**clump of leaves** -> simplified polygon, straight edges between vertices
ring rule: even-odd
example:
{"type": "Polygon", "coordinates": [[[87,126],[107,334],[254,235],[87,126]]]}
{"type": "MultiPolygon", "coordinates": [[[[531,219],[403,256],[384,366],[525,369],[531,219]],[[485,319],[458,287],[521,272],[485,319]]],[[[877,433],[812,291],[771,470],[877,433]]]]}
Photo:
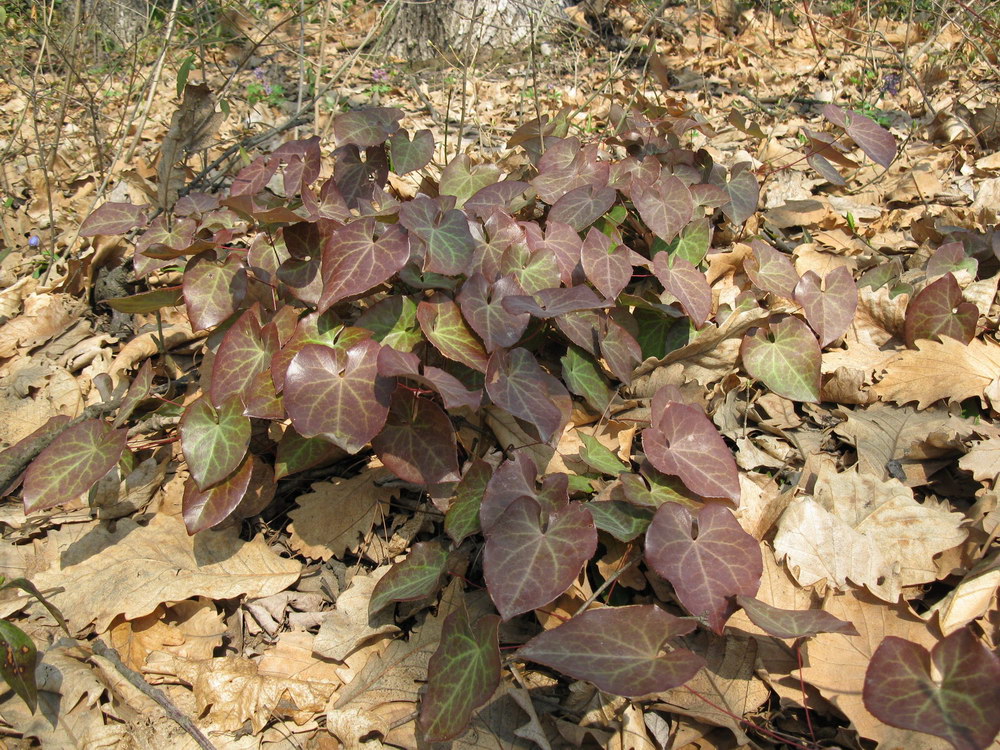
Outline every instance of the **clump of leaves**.
{"type": "MultiPolygon", "coordinates": [[[[787,256],[759,239],[751,242],[742,292],[724,302],[714,299],[705,271],[716,237],[733,235],[757,210],[759,182],[749,163],[726,168],[680,142],[689,129],[710,130],[696,114],[643,104],[645,111],[612,110],[613,137],[599,145],[568,136],[567,118],[542,118],[519,128],[509,143],[526,151],[532,166],[513,176],[458,156],[416,198],[406,199],[390,186],[389,177],[423,170],[435,152],[431,133],[403,131],[398,110],[378,108],[340,114],[334,121],[333,175],[322,182],[319,138],[290,142],[241,170],[225,196],[192,193],[178,200],[172,213],[147,221],[145,207],[108,202],[86,220],[83,235],[118,234],[140,229],[134,265],[140,279],[164,265],[185,262],[182,284],[110,302],[131,313],[183,304],[193,329],[212,330],[197,397],[184,408],[179,427],[180,447],[191,471],[183,496],[183,518],[191,534],[262,511],[282,479],[310,468],[373,453],[396,477],[431,495],[445,514],[439,536],[420,543],[382,579],[371,600],[372,611],[433,596],[449,582],[460,548],[481,547],[482,578],[498,614],[451,613],[431,664],[418,727],[428,741],[445,741],[463,733],[473,712],[491,697],[501,674],[498,623],[545,607],[565,593],[610,539],[631,544],[633,559],[668,581],[657,602],[589,609],[532,638],[511,657],[535,662],[622,696],[666,691],[687,682],[705,663],[705,641],[685,637],[701,627],[708,642],[725,637],[726,621],[741,606],[762,630],[782,638],[852,630],[823,612],[778,610],[754,599],[763,572],[759,544],[733,516],[742,492],[732,451],[704,410],[672,386],[652,388],[648,374],[680,352],[740,338],[743,368],[760,386],[797,402],[821,400],[820,352],[845,333],[857,304],[857,286],[846,270],[799,276],[787,256]],[[638,438],[618,454],[601,444],[599,427],[582,434],[578,474],[548,469],[558,442],[583,417],[637,422],[638,438]]],[[[44,448],[24,475],[23,500],[28,513],[73,500],[129,456],[127,423],[155,386],[148,362],[129,386],[115,419],[52,425],[44,448]]],[[[853,168],[843,135],[883,167],[896,156],[893,137],[869,119],[829,104],[823,112],[844,134],[809,133],[806,157],[830,182],[844,182],[834,165],[853,168]]],[[[965,261],[944,248],[927,276],[943,274],[915,297],[906,321],[907,338],[970,337],[969,313],[949,274],[965,261]]],[[[924,676],[873,670],[864,697],[880,712],[906,702],[906,725],[952,739],[958,730],[911,699],[924,676]]],[[[961,737],[977,746],[991,735],[986,723],[961,737]]],[[[952,706],[964,683],[953,678],[941,689],[952,706]]],[[[985,711],[980,682],[964,699],[985,711]]],[[[738,117],[736,127],[760,132],[738,117]]]]}

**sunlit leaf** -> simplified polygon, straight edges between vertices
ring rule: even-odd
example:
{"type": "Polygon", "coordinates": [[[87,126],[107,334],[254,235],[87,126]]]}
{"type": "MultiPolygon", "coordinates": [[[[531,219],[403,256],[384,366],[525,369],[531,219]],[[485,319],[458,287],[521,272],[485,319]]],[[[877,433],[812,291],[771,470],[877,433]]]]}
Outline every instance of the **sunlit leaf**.
{"type": "Polygon", "coordinates": [[[183,304],[182,288],[180,286],[153,290],[125,297],[110,298],[104,301],[108,306],[117,311],[129,314],[143,314],[155,312],[164,308],[183,304]]]}
{"type": "Polygon", "coordinates": [[[252,399],[255,378],[260,374],[265,374],[270,381],[270,364],[279,347],[277,333],[274,327],[261,327],[258,308],[254,307],[242,314],[227,331],[220,344],[214,361],[210,395],[213,404],[220,404],[231,398],[235,397],[245,404],[252,399]]]}
{"type": "Polygon", "coordinates": [[[88,237],[100,235],[119,235],[124,234],[137,227],[145,226],[146,222],[145,213],[147,207],[121,202],[106,202],[89,215],[80,226],[79,233],[81,237],[88,237]]]}
{"type": "Polygon", "coordinates": [[[803,308],[806,320],[819,337],[821,347],[828,345],[845,333],[853,321],[858,302],[857,288],[850,270],[844,266],[838,266],[821,280],[818,275],[808,270],[801,278],[795,288],[794,295],[795,299],[803,308]]]}
{"type": "Polygon", "coordinates": [[[929,284],[912,298],[907,306],[904,327],[904,338],[908,346],[913,348],[918,339],[940,340],[942,336],[948,336],[967,344],[973,339],[979,316],[978,308],[974,304],[964,301],[962,292],[953,274],[949,272],[937,280],[929,284]]]}
{"type": "Polygon", "coordinates": [[[645,556],[648,563],[672,584],[680,602],[692,615],[705,618],[710,628],[721,635],[726,621],[736,608],[733,597],[737,595],[754,596],[759,588],[763,567],[758,541],[744,531],[730,510],[719,503],[710,503],[694,514],[686,507],[668,502],[658,509],[646,533],[645,556]]]}
{"type": "Polygon", "coordinates": [[[543,664],[574,678],[590,682],[607,693],[632,697],[668,690],[683,684],[693,677],[705,664],[703,659],[689,650],[667,645],[670,639],[690,633],[696,626],[694,622],[673,616],[653,604],[592,609],[573,618],[565,624],[537,635],[517,652],[518,657],[543,664]]]}
{"type": "Polygon", "coordinates": [[[181,447],[193,478],[200,489],[204,490],[221,481],[238,468],[246,454],[249,443],[251,430],[249,419],[243,415],[243,404],[234,396],[214,407],[204,396],[188,406],[180,422],[181,447]]]}
{"type": "Polygon", "coordinates": [[[604,412],[614,395],[608,381],[593,357],[581,348],[570,344],[565,355],[561,358],[562,376],[567,388],[576,395],[583,397],[594,410],[600,413],[604,412]]]}
{"type": "Polygon", "coordinates": [[[19,628],[6,620],[0,618],[0,675],[11,689],[24,701],[30,711],[33,715],[37,706],[36,664],[37,658],[37,649],[32,639],[19,628]]]}
{"type": "Polygon", "coordinates": [[[844,621],[823,610],[790,610],[774,607],[751,596],[736,596],[736,603],[744,609],[750,621],[772,636],[783,638],[794,638],[807,637],[821,633],[842,633],[848,635],[858,635],[858,631],[852,623],[844,621]]]}
{"type": "Polygon", "coordinates": [[[425,242],[427,247],[423,270],[446,275],[457,275],[465,272],[476,245],[469,228],[468,219],[462,211],[447,207],[455,202],[453,198],[432,199],[424,197],[419,197],[404,204],[399,213],[400,223],[408,230],[425,242]]]}
{"type": "Polygon", "coordinates": [[[587,506],[590,511],[597,528],[610,534],[621,542],[631,542],[647,530],[654,513],[652,509],[634,505],[630,503],[621,501],[603,501],[601,502],[590,502],[587,506]]]}
{"type": "Polygon", "coordinates": [[[670,175],[662,178],[647,189],[632,196],[633,202],[643,220],[656,235],[666,242],[673,240],[678,234],[693,218],[694,204],[687,186],[676,176],[670,175]]]}
{"type": "Polygon", "coordinates": [[[243,261],[234,254],[221,263],[200,255],[186,267],[183,280],[183,294],[189,319],[195,330],[208,329],[228,318],[236,309],[247,293],[247,275],[243,261]]]}
{"type": "Polygon", "coordinates": [[[464,203],[481,189],[496,182],[501,174],[496,166],[488,163],[473,165],[469,156],[464,153],[454,157],[442,171],[439,183],[439,194],[453,196],[457,199],[456,206],[461,207],[464,203]]]}
{"type": "Polygon", "coordinates": [[[777,394],[796,401],[819,402],[821,353],[819,343],[806,324],[793,316],[787,316],[744,337],[740,351],[744,367],[751,376],[758,379],[777,394]]]}
{"type": "Polygon", "coordinates": [[[794,291],[799,281],[799,277],[789,259],[768,244],[759,240],[754,240],[751,244],[754,253],[744,260],[744,268],[752,283],[764,291],[777,294],[790,300],[794,299],[794,291]]]}
{"type": "Polygon", "coordinates": [[[488,531],[484,557],[484,572],[489,592],[504,620],[547,604],[559,596],[573,583],[583,566],[596,552],[597,534],[592,517],[584,504],[572,503],[562,510],[549,514],[546,519],[538,502],[530,497],[521,497],[510,504],[488,531]]]}
{"type": "Polygon", "coordinates": [[[91,418],[65,430],[35,458],[29,466],[24,477],[23,498],[25,513],[47,509],[73,500],[88,490],[115,466],[125,450],[128,431],[121,429],[116,429],[101,420],[91,418]]]}
{"type": "Polygon", "coordinates": [[[559,198],[550,210],[549,219],[569,225],[576,230],[581,231],[591,225],[611,208],[617,197],[617,193],[613,188],[590,185],[583,185],[567,192],[559,198]]]}
{"type": "Polygon", "coordinates": [[[553,393],[565,392],[561,383],[543,370],[528,350],[519,347],[511,350],[498,350],[491,355],[486,372],[486,390],[493,402],[513,415],[535,426],[543,442],[548,442],[560,427],[563,418],[561,411],[553,401],[553,393]]]}
{"type": "Polygon", "coordinates": [[[338,147],[350,144],[362,147],[376,146],[385,142],[399,127],[398,122],[403,114],[400,110],[392,108],[374,107],[336,115],[333,121],[333,131],[338,147]]]}
{"type": "Polygon", "coordinates": [[[182,504],[182,514],[188,534],[192,535],[200,531],[216,526],[227,518],[237,507],[247,492],[254,468],[254,457],[248,454],[239,468],[224,480],[205,490],[201,490],[191,476],[185,483],[182,504]]]}
{"type": "Polygon", "coordinates": [[[426,337],[443,356],[481,372],[486,372],[488,356],[479,340],[464,319],[457,304],[443,294],[439,293],[419,302],[416,314],[420,327],[426,337]]]}
{"type": "Polygon", "coordinates": [[[704,325],[711,313],[712,301],[712,292],[704,273],[696,268],[687,260],[679,255],[673,256],[661,251],[655,255],[653,261],[653,271],[667,292],[676,297],[685,313],[689,316],[696,327],[700,328],[704,325]]]}
{"type": "Polygon", "coordinates": [[[847,134],[862,150],[871,159],[882,166],[888,168],[896,156],[896,141],[890,132],[865,115],[843,109],[833,104],[827,103],[822,109],[823,115],[831,122],[843,128],[847,134]]]}
{"type": "Polygon", "coordinates": [[[632,275],[631,251],[628,247],[616,243],[595,228],[591,226],[582,247],[581,262],[588,279],[606,299],[614,300],[628,283],[632,275]]]}
{"type": "Polygon", "coordinates": [[[934,251],[927,263],[926,270],[928,278],[934,278],[950,272],[954,273],[965,272],[974,277],[978,269],[978,262],[976,258],[967,255],[962,242],[949,242],[941,245],[934,251]]]}
{"type": "Polygon", "coordinates": [[[463,317],[483,340],[486,350],[491,352],[499,348],[513,346],[521,337],[530,322],[531,315],[525,313],[515,314],[508,312],[502,303],[505,298],[514,295],[520,295],[524,292],[512,276],[504,276],[490,284],[481,273],[477,272],[464,283],[457,299],[460,305],[463,317]]]}
{"type": "Polygon", "coordinates": [[[1000,730],[1000,702],[1000,660],[982,645],[968,628],[962,628],[936,644],[929,654],[921,645],[893,636],[886,637],[872,656],[865,678],[863,693],[864,705],[874,716],[889,725],[931,734],[946,740],[958,750],[983,750],[991,744],[1000,730]]]}
{"type": "Polygon", "coordinates": [[[152,360],[147,359],[140,368],[128,389],[123,399],[113,423],[114,428],[118,428],[127,420],[138,405],[149,396],[152,389],[153,377],[152,360]]]}
{"type": "Polygon", "coordinates": [[[325,241],[322,253],[322,270],[323,288],[318,307],[320,313],[341,300],[361,294],[386,281],[403,268],[409,258],[409,247],[405,231],[397,225],[390,226],[378,239],[374,239],[376,224],[375,219],[360,219],[333,231],[325,241]]]}

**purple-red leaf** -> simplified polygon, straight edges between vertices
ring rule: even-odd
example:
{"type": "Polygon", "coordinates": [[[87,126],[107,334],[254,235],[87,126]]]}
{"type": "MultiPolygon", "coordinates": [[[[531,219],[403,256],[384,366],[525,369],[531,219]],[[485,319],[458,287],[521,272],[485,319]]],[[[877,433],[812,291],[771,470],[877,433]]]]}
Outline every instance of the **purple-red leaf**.
{"type": "Polygon", "coordinates": [[[562,424],[563,418],[561,411],[554,402],[554,395],[561,394],[567,395],[561,383],[543,370],[528,350],[519,347],[511,350],[497,350],[490,357],[486,372],[485,390],[493,402],[513,415],[535,426],[542,441],[547,442],[556,434],[562,424]]]}
{"type": "Polygon", "coordinates": [[[799,277],[788,258],[763,241],[755,240],[751,243],[753,254],[744,260],[744,269],[753,284],[762,290],[793,300],[796,286],[799,281],[799,277]]]}
{"type": "Polygon", "coordinates": [[[369,218],[355,221],[331,233],[324,245],[322,256],[322,271],[323,287],[318,309],[322,312],[341,300],[364,293],[387,280],[403,268],[409,258],[409,246],[405,231],[397,225],[390,226],[378,239],[374,240],[375,220],[369,218]]]}
{"type": "Polygon", "coordinates": [[[680,255],[672,256],[665,252],[659,252],[653,258],[653,271],[665,290],[675,297],[697,328],[701,328],[711,314],[712,300],[712,292],[705,274],[680,255]]]}
{"type": "Polygon", "coordinates": [[[512,276],[505,276],[490,285],[481,273],[476,272],[463,285],[457,298],[464,318],[481,337],[487,350],[491,352],[499,348],[511,347],[519,340],[530,322],[531,315],[525,313],[515,314],[508,312],[502,304],[505,298],[523,294],[523,291],[512,276]]]}
{"type": "Polygon", "coordinates": [[[907,306],[904,327],[904,338],[908,346],[913,348],[918,339],[940,340],[942,336],[948,336],[967,344],[973,339],[979,314],[978,309],[974,304],[964,301],[962,292],[953,274],[949,272],[936,281],[929,284],[912,298],[907,306]]]}
{"type": "Polygon", "coordinates": [[[781,638],[794,638],[807,637],[822,633],[841,633],[847,635],[860,635],[852,623],[844,621],[823,610],[789,610],[778,608],[750,596],[736,596],[736,603],[744,609],[748,617],[752,622],[770,635],[781,638]]]}
{"type": "Polygon", "coordinates": [[[759,588],[763,567],[758,541],[744,531],[730,510],[719,503],[706,504],[695,516],[684,506],[674,503],[666,503],[657,510],[646,534],[645,557],[652,568],[672,584],[680,602],[693,616],[705,618],[710,628],[721,636],[726,620],[737,609],[733,598],[737,595],[754,596],[759,588]]]}
{"type": "Polygon", "coordinates": [[[243,415],[243,406],[238,397],[234,396],[214,407],[205,396],[188,406],[180,422],[181,447],[193,478],[200,489],[204,490],[220,482],[239,467],[246,454],[251,434],[250,420],[243,415]]]}
{"type": "Polygon", "coordinates": [[[664,241],[669,242],[692,220],[694,205],[689,189],[678,177],[670,175],[661,177],[656,183],[632,196],[633,203],[650,230],[664,241]]]}
{"type": "Polygon", "coordinates": [[[731,451],[705,413],[696,407],[669,401],[658,414],[654,408],[652,425],[642,433],[643,447],[649,461],[658,470],[666,474],[678,476],[690,490],[704,497],[726,498],[739,502],[740,494],[737,467],[731,451]]]}
{"type": "Polygon", "coordinates": [[[628,283],[632,275],[631,250],[624,245],[615,243],[607,236],[591,226],[582,247],[581,256],[582,265],[587,277],[607,300],[614,300],[628,283]]]}
{"type": "Polygon", "coordinates": [[[392,108],[375,107],[341,114],[334,117],[333,129],[338,148],[350,144],[362,147],[376,146],[385,142],[399,127],[398,122],[403,116],[402,111],[392,108]]]}
{"type": "Polygon", "coordinates": [[[847,134],[862,150],[871,159],[882,166],[888,168],[896,155],[896,141],[890,132],[868,117],[852,111],[845,110],[833,104],[826,104],[822,110],[823,115],[831,122],[843,128],[847,134]]]}
{"type": "Polygon", "coordinates": [[[391,380],[378,375],[377,358],[380,346],[370,338],[355,344],[345,351],[314,344],[303,347],[295,356],[287,370],[284,387],[286,409],[297,431],[304,437],[322,436],[352,454],[356,453],[376,436],[386,422],[393,385],[391,380]]]}
{"type": "Polygon", "coordinates": [[[591,515],[584,504],[574,503],[552,514],[545,514],[537,501],[529,497],[521,497],[511,503],[488,532],[484,555],[484,572],[489,592],[504,620],[545,605],[554,600],[572,584],[583,566],[596,551],[597,533],[591,515]]]}
{"type": "Polygon", "coordinates": [[[919,645],[895,636],[886,637],[873,655],[867,669],[863,691],[864,706],[877,718],[889,725],[931,734],[946,740],[958,750],[983,750],[993,742],[1000,728],[1000,660],[982,645],[968,628],[962,628],[936,644],[930,653],[919,645]]]}
{"type": "Polygon", "coordinates": [[[277,330],[272,326],[261,327],[259,320],[257,306],[243,314],[227,331],[216,353],[213,368],[210,396],[212,403],[217,405],[235,396],[245,405],[252,400],[256,390],[255,381],[258,375],[265,374],[269,383],[271,377],[269,370],[272,359],[279,348],[277,330]]]}
{"type": "Polygon", "coordinates": [[[807,325],[797,318],[787,316],[778,321],[747,335],[742,342],[740,352],[744,367],[751,376],[760,380],[777,394],[796,401],[819,402],[821,375],[821,351],[819,343],[807,325]]]}
{"type": "Polygon", "coordinates": [[[794,295],[795,299],[803,308],[806,320],[819,337],[821,349],[838,338],[851,326],[858,303],[857,288],[850,270],[845,266],[839,266],[832,271],[821,281],[819,276],[812,271],[807,271],[801,278],[795,288],[794,295]]]}
{"type": "MultiPolygon", "coordinates": [[[[537,468],[533,460],[525,450],[518,450],[509,458],[503,461],[489,477],[484,489],[479,510],[479,517],[483,530],[489,532],[493,525],[514,500],[526,496],[538,500],[536,486],[537,468]]],[[[548,508],[555,511],[558,508],[548,508]]]]}
{"type": "Polygon", "coordinates": [[[926,271],[928,278],[934,278],[952,272],[966,271],[973,276],[978,272],[978,262],[976,258],[966,255],[963,243],[955,241],[943,244],[938,247],[927,262],[926,271]]]}
{"type": "Polygon", "coordinates": [[[182,504],[182,514],[187,532],[191,535],[217,525],[223,521],[237,508],[247,491],[253,473],[255,458],[248,454],[240,467],[223,481],[205,490],[200,490],[192,477],[185,482],[182,504]]]}
{"type": "Polygon", "coordinates": [[[186,267],[183,279],[183,294],[189,319],[194,330],[205,330],[220,323],[234,313],[247,293],[247,278],[246,269],[242,261],[236,254],[231,254],[223,264],[201,255],[186,267]]]}
{"type": "Polygon", "coordinates": [[[703,658],[686,649],[667,646],[670,639],[690,633],[696,626],[694,622],[673,616],[653,604],[591,609],[573,618],[565,624],[537,635],[517,652],[518,657],[546,665],[574,678],[591,682],[606,693],[631,697],[669,690],[688,681],[706,664],[703,658]]]}
{"type": "Polygon", "coordinates": [[[137,227],[146,226],[145,207],[122,202],[106,202],[87,217],[78,230],[81,237],[89,237],[99,235],[115,235],[124,234],[137,227]]]}
{"type": "Polygon", "coordinates": [[[421,702],[419,724],[428,742],[442,742],[453,739],[465,731],[475,710],[489,700],[500,681],[500,656],[498,638],[499,617],[491,614],[482,616],[473,624],[469,622],[467,608],[460,606],[445,619],[439,647],[429,661],[427,690],[421,702]]]}
{"type": "Polygon", "coordinates": [[[393,394],[388,416],[381,431],[372,441],[373,447],[385,466],[403,480],[416,484],[427,486],[443,482],[456,481],[460,478],[455,430],[448,416],[432,400],[416,397],[410,389],[398,385],[393,394]]]}
{"type": "Polygon", "coordinates": [[[617,193],[613,188],[590,185],[583,185],[568,192],[561,196],[552,207],[548,219],[570,225],[574,230],[581,231],[592,224],[612,207],[617,197],[617,193]]]}
{"type": "Polygon", "coordinates": [[[744,162],[736,165],[731,169],[729,180],[720,186],[729,197],[729,202],[721,206],[721,210],[732,223],[739,225],[748,220],[756,211],[759,198],[759,184],[748,163],[744,162]]]}
{"type": "Polygon", "coordinates": [[[25,514],[45,509],[74,500],[81,494],[86,492],[114,467],[124,452],[127,438],[127,430],[115,429],[109,424],[97,419],[90,419],[67,429],[42,451],[29,466],[24,476],[23,499],[25,514]]]}
{"type": "Polygon", "coordinates": [[[557,287],[541,290],[529,296],[509,296],[503,302],[504,308],[511,314],[527,313],[542,319],[546,319],[581,311],[600,308],[607,303],[601,301],[589,286],[583,285],[568,287],[557,287]]]}

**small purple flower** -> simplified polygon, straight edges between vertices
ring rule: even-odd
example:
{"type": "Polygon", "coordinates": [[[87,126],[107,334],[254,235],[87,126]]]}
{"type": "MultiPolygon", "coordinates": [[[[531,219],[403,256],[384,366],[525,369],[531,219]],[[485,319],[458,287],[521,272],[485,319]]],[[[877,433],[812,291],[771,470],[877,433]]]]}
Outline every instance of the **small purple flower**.
{"type": "Polygon", "coordinates": [[[253,71],[254,75],[258,80],[263,81],[265,77],[265,72],[262,67],[257,66],[253,71]]]}
{"type": "Polygon", "coordinates": [[[383,82],[389,80],[389,74],[387,70],[381,68],[377,68],[372,71],[371,77],[374,82],[383,82]]]}
{"type": "Polygon", "coordinates": [[[894,96],[898,94],[899,87],[901,80],[900,74],[896,73],[891,73],[884,76],[883,87],[883,91],[894,96]]]}
{"type": "Polygon", "coordinates": [[[37,235],[31,235],[28,241],[29,246],[33,248],[39,247],[40,243],[40,237],[37,235]]]}

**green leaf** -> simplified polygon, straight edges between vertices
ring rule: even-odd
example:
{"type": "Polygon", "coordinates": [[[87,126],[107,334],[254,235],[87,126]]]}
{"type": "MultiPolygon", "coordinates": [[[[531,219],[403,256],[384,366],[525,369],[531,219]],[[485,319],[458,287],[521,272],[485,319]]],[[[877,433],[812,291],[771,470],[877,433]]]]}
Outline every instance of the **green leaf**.
{"type": "Polygon", "coordinates": [[[105,303],[114,310],[130,314],[148,314],[164,308],[183,304],[182,287],[176,286],[140,293],[135,295],[106,299],[105,303]]]}
{"type": "Polygon", "coordinates": [[[596,437],[577,431],[583,445],[579,452],[580,458],[589,466],[601,473],[612,476],[616,476],[621,473],[631,469],[609,449],[602,444],[596,437]]]}
{"type": "Polygon", "coordinates": [[[806,324],[794,317],[789,316],[757,331],[755,335],[747,335],[742,342],[740,352],[743,363],[749,375],[760,380],[775,393],[795,401],[816,402],[820,401],[821,367],[821,352],[819,343],[806,324]]]}
{"type": "Polygon", "coordinates": [[[189,74],[193,67],[197,59],[197,55],[193,53],[184,59],[179,67],[177,75],[176,90],[178,99],[182,98],[187,82],[189,74]]]}
{"type": "Polygon", "coordinates": [[[0,674],[11,688],[25,703],[33,715],[37,706],[37,689],[35,677],[37,650],[33,641],[22,631],[10,622],[0,619],[0,644],[3,650],[3,657],[0,663],[0,674]]]}
{"type": "Polygon", "coordinates": [[[72,500],[88,490],[115,466],[125,449],[127,437],[126,430],[118,430],[100,420],[95,419],[82,422],[66,430],[33,460],[26,473],[24,481],[23,500],[26,513],[49,508],[72,500]]]}
{"type": "Polygon", "coordinates": [[[487,702],[494,692],[500,680],[500,657],[498,641],[498,630],[500,618],[495,615],[485,615],[471,625],[466,608],[461,606],[445,620],[440,643],[429,663],[427,691],[421,703],[419,724],[429,742],[442,742],[454,738],[465,730],[475,709],[487,702]]]}
{"type": "Polygon", "coordinates": [[[652,508],[638,506],[622,501],[599,501],[586,504],[598,529],[607,532],[620,541],[629,542],[635,539],[646,531],[653,516],[652,508]]]}
{"type": "Polygon", "coordinates": [[[472,165],[471,160],[466,154],[459,154],[442,171],[439,188],[439,194],[453,196],[457,199],[456,207],[460,207],[471,197],[481,189],[496,182],[499,178],[499,169],[491,164],[472,165]]]}
{"type": "Polygon", "coordinates": [[[493,470],[483,459],[475,459],[466,470],[455,491],[455,499],[446,514],[444,525],[446,532],[456,544],[460,544],[464,539],[480,531],[480,508],[484,492],[493,470]]]}
{"type": "Polygon", "coordinates": [[[250,420],[242,414],[244,406],[235,395],[214,408],[205,396],[190,404],[180,422],[181,448],[193,477],[199,488],[204,490],[225,479],[241,464],[249,446],[251,431],[250,420]]]}
{"type": "Polygon", "coordinates": [[[570,345],[561,360],[563,378],[568,388],[575,394],[583,397],[594,410],[600,413],[606,409],[614,395],[607,381],[593,357],[576,345],[570,345]]]}
{"type": "Polygon", "coordinates": [[[439,589],[444,575],[449,555],[443,544],[437,541],[415,543],[406,558],[392,567],[378,582],[372,591],[368,612],[370,617],[392,602],[418,600],[432,595],[439,589]]]}

